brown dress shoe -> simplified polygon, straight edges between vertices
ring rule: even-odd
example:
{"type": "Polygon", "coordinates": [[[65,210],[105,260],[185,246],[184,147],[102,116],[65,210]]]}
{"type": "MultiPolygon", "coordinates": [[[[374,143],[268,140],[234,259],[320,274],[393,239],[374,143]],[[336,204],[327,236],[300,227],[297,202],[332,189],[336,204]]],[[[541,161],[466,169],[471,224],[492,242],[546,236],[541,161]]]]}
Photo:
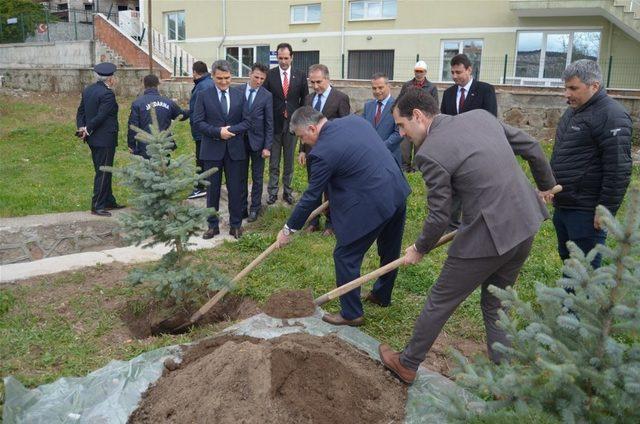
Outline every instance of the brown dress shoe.
{"type": "Polygon", "coordinates": [[[377,305],[381,307],[387,307],[390,305],[386,304],[383,304],[381,300],[376,297],[373,293],[374,292],[369,292],[365,297],[364,295],[363,300],[370,303],[377,305]]]}
{"type": "Polygon", "coordinates": [[[318,231],[319,231],[319,229],[316,225],[310,224],[303,230],[307,233],[312,233],[318,231]]]}
{"type": "Polygon", "coordinates": [[[243,231],[242,227],[238,227],[236,228],[231,228],[229,232],[229,234],[233,236],[235,239],[239,239],[243,234],[244,231],[243,231]]]}
{"type": "Polygon", "coordinates": [[[321,234],[324,236],[333,236],[334,234],[334,232],[332,228],[325,228],[324,232],[321,234]]]}
{"type": "Polygon", "coordinates": [[[217,228],[210,228],[203,234],[202,238],[205,239],[210,239],[219,234],[220,234],[220,232],[219,228],[215,227],[217,228]]]}
{"type": "Polygon", "coordinates": [[[416,377],[416,371],[407,368],[400,363],[400,353],[393,351],[389,345],[385,344],[380,344],[378,348],[381,361],[385,367],[391,371],[402,381],[409,385],[413,383],[416,377]]]}
{"type": "Polygon", "coordinates": [[[364,324],[364,320],[363,316],[350,320],[345,319],[341,314],[325,314],[322,318],[322,320],[330,324],[338,326],[341,325],[346,325],[355,327],[360,326],[364,324]]]}

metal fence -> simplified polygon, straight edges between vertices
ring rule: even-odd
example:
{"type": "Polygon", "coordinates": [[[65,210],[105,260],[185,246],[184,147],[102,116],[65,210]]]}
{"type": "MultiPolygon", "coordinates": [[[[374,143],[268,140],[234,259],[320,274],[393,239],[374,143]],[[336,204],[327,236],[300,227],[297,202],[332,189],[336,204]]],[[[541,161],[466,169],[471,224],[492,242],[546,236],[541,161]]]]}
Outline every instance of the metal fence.
{"type": "MultiPolygon", "coordinates": [[[[413,65],[420,59],[427,63],[429,80],[439,82],[451,82],[449,57],[412,55],[397,56],[393,50],[352,50],[348,50],[344,56],[329,56],[320,51],[308,51],[306,56],[294,61],[294,67],[308,66],[310,60],[318,60],[328,66],[333,78],[352,79],[367,79],[375,72],[385,72],[394,80],[407,80],[413,76],[413,65]]],[[[48,42],[61,41],[90,40],[95,38],[93,22],[94,16],[98,11],[94,3],[91,10],[78,9],[52,10],[44,8],[38,13],[9,16],[0,16],[0,43],[48,42]]],[[[482,55],[480,50],[470,56],[474,65],[473,73],[475,78],[491,83],[518,86],[558,87],[564,85],[560,77],[566,63],[566,56],[553,57],[541,62],[539,52],[532,52],[526,57],[516,58],[513,53],[490,57],[482,55]]],[[[599,57],[606,88],[640,89],[640,57],[599,57]]],[[[169,67],[173,67],[174,75],[188,75],[194,58],[176,44],[162,39],[163,35],[154,30],[154,55],[164,60],[169,67]]],[[[112,7],[99,11],[118,26],[118,11],[112,7]]],[[[242,74],[247,74],[251,64],[242,59],[242,74]]],[[[132,36],[140,45],[148,35],[132,36]]],[[[234,60],[232,56],[226,59],[234,60]]]]}

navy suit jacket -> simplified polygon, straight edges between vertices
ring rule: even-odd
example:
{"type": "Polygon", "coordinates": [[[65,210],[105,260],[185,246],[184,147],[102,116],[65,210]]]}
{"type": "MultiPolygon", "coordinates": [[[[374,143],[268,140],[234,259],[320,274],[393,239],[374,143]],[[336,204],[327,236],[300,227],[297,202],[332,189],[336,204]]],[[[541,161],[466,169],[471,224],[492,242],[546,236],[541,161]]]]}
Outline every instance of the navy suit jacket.
{"type": "Polygon", "coordinates": [[[231,104],[226,118],[223,114],[216,87],[214,87],[203,91],[197,95],[193,117],[193,122],[198,132],[202,134],[202,140],[200,148],[200,159],[218,161],[223,159],[227,150],[232,160],[243,160],[247,158],[243,137],[243,133],[250,128],[250,122],[243,118],[243,112],[245,99],[242,91],[235,87],[230,87],[227,94],[231,104]],[[229,130],[236,135],[228,140],[220,139],[221,127],[230,126],[229,130]]]}
{"type": "Polygon", "coordinates": [[[361,238],[375,229],[395,214],[398,208],[404,205],[410,192],[409,186],[398,164],[386,147],[372,126],[359,116],[350,115],[346,117],[326,122],[321,129],[317,143],[310,152],[311,170],[308,187],[297,204],[288,221],[288,226],[293,229],[300,229],[309,215],[317,205],[317,200],[326,189],[331,205],[331,217],[338,244],[347,245],[361,238]]]}
{"type": "MultiPolygon", "coordinates": [[[[471,85],[468,93],[465,93],[465,102],[461,113],[477,109],[484,109],[497,117],[497,101],[494,87],[490,84],[474,79],[471,85]]],[[[441,113],[448,115],[458,115],[456,101],[458,86],[454,85],[444,90],[441,106],[441,113]]]]}
{"type": "MultiPolygon", "coordinates": [[[[254,101],[249,109],[248,99],[246,101],[243,113],[245,118],[250,122],[250,128],[246,134],[252,151],[260,151],[264,149],[270,150],[273,142],[274,127],[273,118],[273,98],[271,93],[263,87],[260,87],[254,96],[254,101]]],[[[246,94],[246,83],[239,87],[244,95],[246,94]]]]}
{"type": "Polygon", "coordinates": [[[82,127],[86,127],[89,134],[87,142],[90,146],[97,147],[116,147],[119,127],[118,122],[118,105],[113,91],[103,82],[99,81],[85,88],[83,91],[80,104],[77,110],[76,121],[78,128],[82,127]]]}
{"type": "Polygon", "coordinates": [[[199,93],[215,87],[214,83],[209,73],[205,74],[205,75],[194,81],[194,87],[192,88],[191,95],[189,102],[189,114],[191,129],[192,136],[194,140],[198,141],[202,139],[202,135],[198,132],[193,122],[193,114],[195,107],[196,100],[199,93]]]}
{"type": "Polygon", "coordinates": [[[382,111],[380,120],[376,126],[374,122],[377,108],[377,100],[371,100],[365,103],[362,116],[373,126],[380,137],[384,142],[386,146],[399,163],[401,163],[401,153],[400,144],[403,138],[400,136],[399,131],[396,125],[391,112],[395,99],[391,96],[382,111]]]}

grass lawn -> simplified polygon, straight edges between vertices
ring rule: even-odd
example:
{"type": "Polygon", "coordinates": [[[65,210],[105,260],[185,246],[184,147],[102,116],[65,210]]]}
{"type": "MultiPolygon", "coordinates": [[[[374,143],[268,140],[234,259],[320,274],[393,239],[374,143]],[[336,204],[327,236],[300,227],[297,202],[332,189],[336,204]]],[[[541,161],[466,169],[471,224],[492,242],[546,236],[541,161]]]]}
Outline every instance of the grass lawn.
{"type": "MultiPolygon", "coordinates": [[[[203,327],[188,335],[134,340],[128,337],[116,312],[120,306],[140,293],[122,281],[127,273],[125,267],[109,265],[56,276],[43,277],[27,283],[5,286],[0,291],[0,376],[13,375],[31,387],[53,381],[59,377],[83,375],[105,364],[112,359],[128,359],[152,348],[200,338],[217,330],[219,326],[203,327]],[[102,285],[101,278],[106,272],[119,278],[119,284],[102,285]]],[[[93,171],[88,148],[73,137],[77,97],[52,95],[21,98],[0,95],[0,217],[89,209],[93,171]]],[[[262,302],[277,289],[312,288],[316,297],[335,287],[332,254],[334,239],[315,234],[298,236],[291,245],[274,253],[240,284],[238,292],[262,302]]],[[[428,290],[436,279],[446,255],[446,249],[440,248],[425,257],[421,264],[400,270],[394,293],[393,305],[388,308],[365,306],[367,321],[362,331],[399,349],[407,342],[428,290]]],[[[277,205],[271,208],[238,243],[226,243],[217,249],[195,253],[200,260],[212,262],[232,277],[270,244],[288,216],[289,209],[277,205]]],[[[557,257],[555,236],[551,222],[546,221],[537,235],[532,252],[520,275],[517,287],[522,298],[531,300],[536,281],[551,285],[560,274],[561,261],[557,257]]],[[[477,290],[459,308],[445,327],[445,332],[454,339],[482,343],[485,338],[477,290]]],[[[404,245],[410,245],[419,233],[426,213],[424,184],[420,175],[415,173],[407,175],[413,191],[409,199],[404,245]]],[[[115,163],[122,166],[128,159],[124,135],[131,99],[120,99],[121,136],[115,163]]],[[[192,153],[194,144],[191,140],[188,123],[179,123],[176,128],[178,153],[192,153]]],[[[302,168],[296,167],[294,187],[299,191],[304,190],[306,175],[302,168]]],[[[377,268],[375,248],[365,258],[363,273],[377,268]]],[[[128,193],[115,180],[113,189],[119,202],[128,204],[128,193]]],[[[338,312],[338,303],[334,301],[324,306],[329,311],[338,312]]],[[[634,170],[634,181],[638,180],[637,166],[634,170]]]]}

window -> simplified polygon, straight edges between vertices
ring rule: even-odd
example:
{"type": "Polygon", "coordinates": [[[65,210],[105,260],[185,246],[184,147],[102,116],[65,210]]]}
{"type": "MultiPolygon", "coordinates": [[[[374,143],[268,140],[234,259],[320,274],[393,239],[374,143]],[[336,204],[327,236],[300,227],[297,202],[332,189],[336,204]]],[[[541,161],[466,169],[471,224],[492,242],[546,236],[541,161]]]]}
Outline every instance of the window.
{"type": "Polygon", "coordinates": [[[441,52],[442,62],[441,73],[440,73],[442,81],[452,81],[451,74],[451,67],[450,62],[453,57],[458,54],[463,53],[467,55],[472,63],[473,71],[473,77],[477,80],[480,71],[483,41],[478,39],[471,39],[469,40],[443,40],[441,44],[441,52]]]}
{"type": "Polygon", "coordinates": [[[307,5],[294,5],[290,7],[291,15],[290,24],[320,23],[321,15],[321,4],[309,4],[307,5]]]}
{"type": "Polygon", "coordinates": [[[397,0],[359,0],[355,1],[351,1],[349,5],[350,11],[350,20],[370,20],[391,19],[395,19],[397,15],[397,0]]]}
{"type": "Polygon", "coordinates": [[[185,11],[176,11],[174,12],[170,12],[164,13],[165,29],[165,34],[168,40],[176,41],[180,41],[185,40],[186,36],[185,25],[185,11]]]}
{"type": "Polygon", "coordinates": [[[294,55],[294,59],[292,62],[292,66],[294,69],[303,71],[307,75],[309,66],[320,63],[318,50],[313,51],[295,51],[294,55]]]}
{"type": "Polygon", "coordinates": [[[382,72],[388,75],[389,79],[393,79],[394,57],[394,50],[350,50],[348,56],[348,79],[370,79],[373,74],[377,72],[382,72]]]}
{"type": "Polygon", "coordinates": [[[515,73],[515,77],[535,79],[560,80],[564,70],[569,63],[579,59],[585,59],[598,60],[601,37],[600,31],[577,31],[573,32],[565,31],[524,31],[518,33],[515,73]]]}
{"type": "Polygon", "coordinates": [[[232,67],[232,76],[238,77],[236,76],[248,77],[251,71],[251,68],[255,62],[259,62],[268,66],[269,64],[270,47],[267,44],[263,46],[249,46],[227,47],[226,50],[226,59],[232,67]]]}

